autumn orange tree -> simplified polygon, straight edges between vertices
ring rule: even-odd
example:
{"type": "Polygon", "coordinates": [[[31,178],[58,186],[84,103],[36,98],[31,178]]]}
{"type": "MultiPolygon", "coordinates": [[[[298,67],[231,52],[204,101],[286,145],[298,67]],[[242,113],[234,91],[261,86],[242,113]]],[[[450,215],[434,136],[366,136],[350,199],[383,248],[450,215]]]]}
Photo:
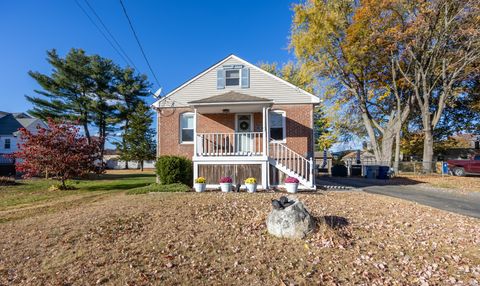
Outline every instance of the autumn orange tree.
{"type": "Polygon", "coordinates": [[[377,5],[382,1],[361,1],[347,0],[333,1],[311,0],[293,7],[295,14],[292,28],[291,45],[300,61],[311,68],[319,78],[329,79],[330,85],[326,93],[330,100],[337,105],[352,111],[346,120],[361,120],[377,160],[390,165],[392,158],[392,150],[395,140],[399,141],[398,135],[402,126],[409,114],[411,102],[410,96],[398,82],[398,78],[395,73],[396,67],[391,60],[391,51],[374,41],[373,32],[380,28],[387,29],[383,24],[385,19],[391,20],[388,14],[383,14],[386,5],[377,5]],[[377,17],[379,21],[371,21],[377,17]]]}
{"type": "Polygon", "coordinates": [[[480,61],[480,0],[417,0],[400,2],[401,9],[396,10],[396,15],[402,20],[400,25],[395,29],[387,31],[386,35],[396,39],[397,63],[403,79],[413,91],[417,106],[421,114],[422,130],[424,138],[423,150],[424,172],[431,172],[434,149],[434,131],[437,127],[448,105],[465,92],[464,82],[473,74],[479,74],[478,65],[480,61]],[[400,61],[410,63],[408,69],[399,64],[400,61]]]}
{"type": "MultiPolygon", "coordinates": [[[[313,73],[308,68],[308,66],[296,64],[290,61],[280,66],[276,63],[261,63],[260,68],[273,74],[313,94],[316,94],[317,81],[313,73]]],[[[317,151],[331,148],[333,144],[337,142],[337,132],[335,132],[333,119],[326,112],[326,106],[322,103],[315,107],[313,118],[314,116],[314,127],[315,143],[317,151]]]]}
{"type": "Polygon", "coordinates": [[[479,13],[480,0],[418,0],[414,1],[396,0],[342,0],[336,1],[310,0],[294,7],[295,14],[292,31],[291,45],[300,61],[313,67],[318,77],[330,79],[332,83],[329,92],[333,101],[354,111],[351,116],[360,116],[374,153],[378,161],[390,162],[392,157],[392,146],[395,141],[396,163],[400,150],[401,129],[415,106],[415,115],[419,113],[424,141],[423,158],[425,171],[430,173],[433,159],[434,131],[442,120],[446,123],[445,112],[449,107],[452,115],[459,110],[454,107],[457,98],[462,97],[468,109],[476,108],[469,93],[476,81],[472,75],[478,74],[480,51],[479,13]]]}

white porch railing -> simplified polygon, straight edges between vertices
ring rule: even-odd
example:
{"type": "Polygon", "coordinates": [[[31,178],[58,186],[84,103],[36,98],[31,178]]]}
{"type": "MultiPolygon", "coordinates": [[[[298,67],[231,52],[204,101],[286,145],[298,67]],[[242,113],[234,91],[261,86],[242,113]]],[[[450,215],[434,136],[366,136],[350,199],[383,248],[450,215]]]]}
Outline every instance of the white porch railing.
{"type": "Polygon", "coordinates": [[[236,133],[197,133],[196,142],[197,149],[195,154],[198,156],[258,156],[263,155],[263,132],[238,132],[236,133]]]}
{"type": "Polygon", "coordinates": [[[289,148],[285,145],[281,143],[277,142],[270,142],[270,146],[269,157],[274,160],[276,167],[288,173],[293,172],[292,174],[304,184],[313,185],[314,180],[313,176],[313,172],[314,164],[312,159],[309,160],[289,148]]]}

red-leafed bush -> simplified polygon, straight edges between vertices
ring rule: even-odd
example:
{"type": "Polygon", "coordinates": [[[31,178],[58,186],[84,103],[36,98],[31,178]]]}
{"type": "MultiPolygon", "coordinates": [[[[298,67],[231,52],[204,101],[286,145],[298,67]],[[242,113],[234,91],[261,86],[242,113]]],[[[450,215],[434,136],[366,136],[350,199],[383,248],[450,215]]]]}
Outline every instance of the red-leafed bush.
{"type": "Polygon", "coordinates": [[[16,161],[16,167],[26,178],[39,175],[48,174],[61,182],[63,188],[66,189],[65,180],[75,177],[81,176],[91,172],[99,172],[101,169],[101,140],[94,138],[89,143],[87,138],[79,134],[79,128],[69,123],[59,123],[52,120],[48,120],[48,128],[38,127],[37,132],[33,133],[25,129],[20,129],[20,138],[19,151],[14,154],[16,161]]]}

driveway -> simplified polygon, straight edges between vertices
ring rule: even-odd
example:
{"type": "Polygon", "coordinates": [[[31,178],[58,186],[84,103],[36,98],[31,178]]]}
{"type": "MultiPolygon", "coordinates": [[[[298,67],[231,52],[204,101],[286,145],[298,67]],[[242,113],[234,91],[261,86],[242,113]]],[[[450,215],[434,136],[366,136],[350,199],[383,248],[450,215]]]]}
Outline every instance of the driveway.
{"type": "Polygon", "coordinates": [[[480,194],[476,193],[460,194],[438,188],[431,188],[416,184],[397,184],[393,181],[383,180],[375,180],[359,178],[322,177],[317,179],[317,185],[324,185],[333,186],[333,189],[338,189],[342,187],[349,187],[359,189],[365,192],[399,198],[440,209],[476,218],[480,218],[480,194]]]}

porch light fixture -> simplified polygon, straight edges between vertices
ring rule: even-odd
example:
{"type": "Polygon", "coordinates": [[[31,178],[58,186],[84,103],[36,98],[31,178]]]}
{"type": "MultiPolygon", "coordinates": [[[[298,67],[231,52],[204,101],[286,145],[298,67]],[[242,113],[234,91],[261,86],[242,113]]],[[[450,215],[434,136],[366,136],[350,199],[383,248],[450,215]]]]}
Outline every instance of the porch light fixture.
{"type": "Polygon", "coordinates": [[[228,109],[223,109],[222,112],[224,113],[228,113],[231,111],[228,109]]]}

